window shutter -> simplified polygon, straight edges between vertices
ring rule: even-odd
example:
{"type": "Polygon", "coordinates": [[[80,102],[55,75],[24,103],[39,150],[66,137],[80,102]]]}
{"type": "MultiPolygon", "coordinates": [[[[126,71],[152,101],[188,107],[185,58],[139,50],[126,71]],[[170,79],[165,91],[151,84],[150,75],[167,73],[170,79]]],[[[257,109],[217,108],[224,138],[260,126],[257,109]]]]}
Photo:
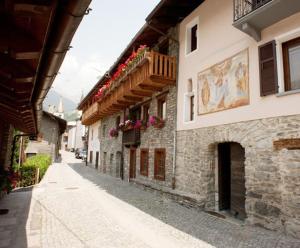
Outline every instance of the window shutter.
{"type": "Polygon", "coordinates": [[[275,41],[271,41],[271,42],[265,44],[259,47],[259,53],[260,75],[260,80],[261,96],[265,96],[277,93],[278,91],[278,82],[277,71],[276,50],[276,45],[275,41]]]}

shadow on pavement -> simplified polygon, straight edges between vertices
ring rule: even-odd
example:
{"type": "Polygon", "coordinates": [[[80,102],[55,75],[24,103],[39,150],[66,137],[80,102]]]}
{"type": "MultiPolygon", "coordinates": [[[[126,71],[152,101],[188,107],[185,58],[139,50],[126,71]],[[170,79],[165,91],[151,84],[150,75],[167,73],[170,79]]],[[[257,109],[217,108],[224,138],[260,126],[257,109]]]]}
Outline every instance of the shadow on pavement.
{"type": "Polygon", "coordinates": [[[29,213],[31,203],[32,195],[32,186],[27,188],[18,189],[13,191],[9,194],[0,199],[0,209],[9,209],[7,214],[0,215],[0,247],[9,248],[24,248],[28,247],[28,243],[26,229],[26,225],[29,213]]]}
{"type": "Polygon", "coordinates": [[[87,167],[82,163],[68,163],[69,166],[80,175],[111,195],[133,206],[159,220],[175,228],[196,238],[206,242],[216,247],[286,247],[300,247],[300,241],[294,239],[290,239],[285,236],[260,228],[244,226],[244,227],[235,223],[229,222],[208,214],[204,212],[182,206],[175,202],[167,198],[161,193],[157,191],[152,191],[144,190],[134,185],[116,178],[100,173],[93,168],[87,167]]]}

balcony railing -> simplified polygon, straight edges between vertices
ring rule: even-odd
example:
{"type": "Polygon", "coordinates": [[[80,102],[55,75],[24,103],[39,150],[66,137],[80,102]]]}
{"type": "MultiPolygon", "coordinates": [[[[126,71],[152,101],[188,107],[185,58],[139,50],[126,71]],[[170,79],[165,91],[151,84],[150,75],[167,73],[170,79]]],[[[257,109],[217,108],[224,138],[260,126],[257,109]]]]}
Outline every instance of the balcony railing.
{"type": "Polygon", "coordinates": [[[234,21],[236,21],[245,16],[258,9],[268,3],[274,0],[234,0],[234,21]]]}
{"type": "Polygon", "coordinates": [[[287,18],[300,11],[300,0],[233,0],[234,6],[234,19],[233,26],[252,37],[257,41],[261,41],[261,31],[266,28],[286,18],[287,18]]]}
{"type": "Polygon", "coordinates": [[[156,92],[162,91],[167,85],[174,85],[176,81],[176,58],[161,54],[151,51],[153,52],[147,52],[142,60],[132,68],[123,76],[121,80],[114,82],[111,88],[99,102],[99,116],[104,117],[120,111],[143,100],[146,97],[151,97],[156,92]]]}
{"type": "Polygon", "coordinates": [[[109,116],[141,101],[146,97],[151,97],[156,92],[162,91],[167,85],[174,85],[176,81],[176,58],[151,51],[152,52],[147,52],[129,69],[123,75],[113,82],[110,87],[100,99],[83,112],[82,123],[86,125],[89,125],[106,116],[109,116]]]}
{"type": "Polygon", "coordinates": [[[140,130],[136,129],[132,129],[124,131],[123,132],[123,144],[126,145],[139,145],[140,143],[140,130]]]}
{"type": "Polygon", "coordinates": [[[96,102],[92,104],[87,110],[83,111],[82,117],[82,121],[81,119],[83,125],[89,125],[98,120],[96,119],[99,118],[99,104],[100,103],[96,102]]]}

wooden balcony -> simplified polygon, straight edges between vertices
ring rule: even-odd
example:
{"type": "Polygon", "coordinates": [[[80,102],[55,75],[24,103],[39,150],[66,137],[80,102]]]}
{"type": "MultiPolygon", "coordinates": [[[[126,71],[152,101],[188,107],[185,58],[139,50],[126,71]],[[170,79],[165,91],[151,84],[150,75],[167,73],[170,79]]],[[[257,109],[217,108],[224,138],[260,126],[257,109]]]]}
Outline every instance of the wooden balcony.
{"type": "Polygon", "coordinates": [[[102,119],[104,117],[120,111],[131,105],[133,105],[141,101],[146,97],[151,97],[156,92],[162,91],[165,86],[170,85],[175,85],[176,81],[176,58],[160,54],[152,51],[145,53],[144,57],[120,79],[112,84],[111,88],[99,102],[99,115],[102,119]]]}
{"type": "Polygon", "coordinates": [[[300,1],[298,0],[240,0],[234,0],[234,21],[233,26],[234,26],[252,37],[259,42],[261,39],[261,30],[294,14],[300,11],[300,1]]]}
{"type": "Polygon", "coordinates": [[[123,132],[123,144],[126,145],[139,145],[140,143],[140,130],[136,129],[132,129],[124,131],[123,132]]]}
{"type": "Polygon", "coordinates": [[[82,122],[83,125],[90,125],[97,121],[99,118],[99,104],[100,103],[96,102],[92,104],[87,110],[83,111],[82,118],[81,122],[82,122]]]}

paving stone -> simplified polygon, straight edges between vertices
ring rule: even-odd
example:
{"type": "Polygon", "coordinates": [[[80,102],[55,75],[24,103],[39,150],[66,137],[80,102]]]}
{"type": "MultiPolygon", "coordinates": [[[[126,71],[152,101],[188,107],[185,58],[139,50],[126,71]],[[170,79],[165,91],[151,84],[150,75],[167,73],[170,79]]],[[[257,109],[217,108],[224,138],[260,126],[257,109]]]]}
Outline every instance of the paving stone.
{"type": "Polygon", "coordinates": [[[296,248],[300,247],[300,240],[291,238],[257,227],[253,227],[230,221],[224,220],[195,209],[185,207],[155,191],[146,191],[134,185],[100,173],[73,159],[74,153],[63,153],[62,164],[54,164],[50,167],[41,183],[39,188],[35,188],[32,193],[24,197],[24,193],[12,194],[0,202],[0,207],[5,204],[7,206],[16,205],[17,214],[16,218],[28,216],[27,221],[23,222],[18,219],[17,223],[9,227],[11,238],[18,237],[8,246],[7,234],[2,239],[0,234],[0,240],[2,245],[10,248],[15,247],[19,248],[26,247],[66,248],[89,247],[121,248],[178,247],[226,247],[233,248],[237,247],[296,248]],[[74,187],[78,188],[75,190],[65,190],[74,187]],[[48,184],[52,181],[58,182],[55,184],[48,184]]]}

